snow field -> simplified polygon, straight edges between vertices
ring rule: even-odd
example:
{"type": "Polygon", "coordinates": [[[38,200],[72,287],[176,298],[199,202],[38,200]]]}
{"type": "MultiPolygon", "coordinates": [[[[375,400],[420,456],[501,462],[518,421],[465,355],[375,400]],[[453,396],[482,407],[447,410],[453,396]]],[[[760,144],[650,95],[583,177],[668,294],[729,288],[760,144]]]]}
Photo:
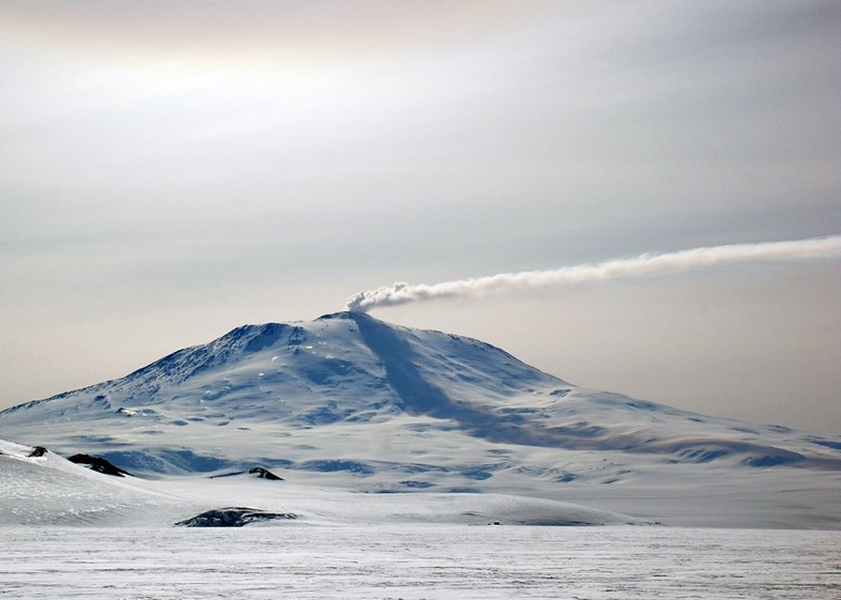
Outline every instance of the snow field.
{"type": "Polygon", "coordinates": [[[490,600],[507,598],[605,600],[694,598],[699,599],[828,600],[841,595],[841,532],[630,527],[584,528],[428,525],[334,526],[256,526],[233,530],[185,529],[0,528],[0,596],[18,600],[207,599],[251,600],[279,598],[369,600],[490,600]]]}

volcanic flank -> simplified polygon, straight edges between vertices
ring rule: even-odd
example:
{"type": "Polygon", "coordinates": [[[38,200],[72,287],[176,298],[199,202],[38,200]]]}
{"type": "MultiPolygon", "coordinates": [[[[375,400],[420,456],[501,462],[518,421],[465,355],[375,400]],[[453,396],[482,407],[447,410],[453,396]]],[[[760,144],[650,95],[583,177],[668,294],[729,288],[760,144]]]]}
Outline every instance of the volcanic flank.
{"type": "Polygon", "coordinates": [[[120,379],[14,407],[0,413],[0,437],[31,445],[40,444],[67,456],[78,453],[98,456],[137,475],[212,474],[264,465],[286,480],[375,492],[494,492],[557,499],[593,499],[608,509],[633,514],[639,493],[673,499],[675,511],[686,495],[727,497],[731,512],[749,497],[737,492],[748,483],[765,498],[783,486],[802,491],[786,496],[785,503],[837,506],[841,460],[841,442],[779,428],[703,416],[616,394],[583,389],[529,366],[500,349],[474,339],[389,324],[360,312],[341,312],[307,322],[242,326],[207,344],[179,350],[120,379]]]}

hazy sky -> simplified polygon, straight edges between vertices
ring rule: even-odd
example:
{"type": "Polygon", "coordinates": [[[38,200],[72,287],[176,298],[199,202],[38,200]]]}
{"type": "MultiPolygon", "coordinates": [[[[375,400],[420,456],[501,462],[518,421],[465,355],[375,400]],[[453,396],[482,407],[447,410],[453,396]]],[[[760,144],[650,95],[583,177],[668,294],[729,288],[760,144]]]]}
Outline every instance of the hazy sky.
{"type": "MultiPolygon", "coordinates": [[[[699,1],[695,2],[299,1],[1,1],[0,19],[0,407],[119,377],[179,348],[209,341],[240,324],[311,319],[343,308],[350,295],[397,281],[428,283],[720,244],[789,240],[841,233],[841,6],[837,2],[699,1]]],[[[629,279],[381,309],[372,314],[388,321],[478,337],[570,382],[712,414],[841,435],[841,260],[789,264],[750,264],[650,279],[629,279]]]]}

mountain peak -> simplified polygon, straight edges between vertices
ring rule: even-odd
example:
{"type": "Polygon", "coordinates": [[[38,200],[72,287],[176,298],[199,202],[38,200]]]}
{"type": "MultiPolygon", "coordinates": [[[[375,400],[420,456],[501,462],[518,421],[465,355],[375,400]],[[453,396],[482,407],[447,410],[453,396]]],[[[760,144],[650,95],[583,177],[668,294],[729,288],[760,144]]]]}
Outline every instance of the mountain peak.
{"type": "MultiPolygon", "coordinates": [[[[262,406],[260,411],[248,414],[269,422],[295,414],[307,422],[313,410],[322,416],[315,421],[350,419],[385,410],[443,418],[477,419],[478,413],[468,408],[475,397],[501,399],[538,388],[557,387],[565,382],[523,363],[504,351],[479,341],[440,332],[414,329],[390,324],[360,312],[344,311],[321,316],[310,322],[272,323],[239,326],[209,343],[179,350],[118,379],[32,403],[44,421],[65,420],[68,412],[96,406],[121,412],[170,410],[203,412],[211,402],[220,411],[231,414],[230,420],[243,418],[244,407],[262,406]],[[341,405],[343,410],[323,409],[324,405],[341,405]]],[[[15,420],[10,414],[0,422],[15,420]]]]}

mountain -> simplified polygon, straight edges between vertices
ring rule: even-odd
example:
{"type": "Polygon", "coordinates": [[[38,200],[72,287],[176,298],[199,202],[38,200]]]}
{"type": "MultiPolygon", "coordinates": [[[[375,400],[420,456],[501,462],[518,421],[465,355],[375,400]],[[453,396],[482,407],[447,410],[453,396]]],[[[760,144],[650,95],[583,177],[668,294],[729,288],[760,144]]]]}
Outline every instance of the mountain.
{"type": "Polygon", "coordinates": [[[360,312],[342,312],[307,322],[242,326],[205,345],[182,349],[122,378],[0,411],[0,437],[24,444],[45,446],[65,456],[80,453],[101,457],[136,475],[161,477],[267,468],[294,484],[329,486],[360,492],[490,493],[573,502],[648,519],[685,524],[730,524],[774,526],[841,526],[841,441],[786,429],[709,417],[619,395],[580,388],[523,363],[502,350],[474,339],[389,324],[360,312]]]}

